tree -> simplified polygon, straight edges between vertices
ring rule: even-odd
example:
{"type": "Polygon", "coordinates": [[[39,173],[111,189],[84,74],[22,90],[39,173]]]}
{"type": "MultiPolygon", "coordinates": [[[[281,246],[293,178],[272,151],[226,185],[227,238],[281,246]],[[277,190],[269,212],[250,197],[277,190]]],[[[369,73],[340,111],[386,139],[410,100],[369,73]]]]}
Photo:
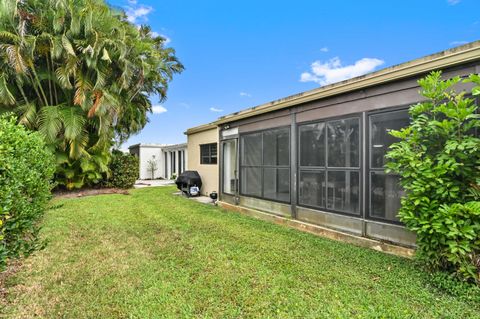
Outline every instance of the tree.
{"type": "Polygon", "coordinates": [[[55,179],[69,189],[97,182],[107,173],[110,156],[109,150],[115,140],[121,142],[142,129],[148,121],[147,113],[151,111],[150,95],[158,95],[161,100],[165,99],[169,83],[174,74],[182,71],[183,67],[176,57],[173,49],[164,47],[165,39],[154,35],[148,26],[137,27],[126,20],[125,13],[108,7],[103,0],[3,0],[0,4],[0,110],[12,110],[17,113],[19,122],[29,128],[40,132],[49,147],[56,155],[57,167],[55,179]]]}
{"type": "Polygon", "coordinates": [[[155,157],[153,154],[152,159],[148,160],[147,163],[148,170],[149,170],[151,174],[151,178],[154,179],[155,179],[155,172],[157,171],[158,167],[157,163],[155,159],[155,157]]]}
{"type": "MultiPolygon", "coordinates": [[[[474,99],[465,97],[466,92],[457,93],[453,88],[463,80],[459,77],[442,81],[440,72],[434,72],[425,78],[420,80],[421,92],[426,101],[410,107],[411,125],[399,131],[391,131],[392,136],[399,138],[399,142],[393,144],[387,156],[388,160],[387,169],[401,176],[401,184],[406,191],[399,214],[401,220],[411,230],[417,234],[418,255],[431,269],[448,271],[463,279],[473,281],[480,284],[480,153],[480,140],[477,136],[477,131],[480,127],[480,119],[474,99]]],[[[473,96],[480,94],[480,76],[472,75],[465,81],[477,84],[472,91],[473,96]]]]}

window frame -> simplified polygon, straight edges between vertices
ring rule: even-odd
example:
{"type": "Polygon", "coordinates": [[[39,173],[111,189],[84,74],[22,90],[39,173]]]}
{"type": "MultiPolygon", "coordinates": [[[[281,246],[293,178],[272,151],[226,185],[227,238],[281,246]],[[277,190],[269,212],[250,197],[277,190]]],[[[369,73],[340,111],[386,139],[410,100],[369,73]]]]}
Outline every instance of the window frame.
{"type": "MultiPolygon", "coordinates": [[[[383,223],[398,225],[403,226],[405,225],[402,222],[379,217],[371,215],[372,201],[371,183],[372,176],[372,172],[381,172],[387,175],[385,172],[385,168],[372,168],[371,165],[372,161],[371,140],[370,132],[371,134],[371,116],[395,112],[406,111],[408,112],[411,104],[406,104],[393,107],[384,108],[365,112],[366,119],[365,138],[365,150],[366,154],[365,173],[366,178],[365,185],[365,219],[383,223]]],[[[391,175],[399,175],[395,174],[388,174],[391,175]]]]}
{"type": "Polygon", "coordinates": [[[221,166],[221,190],[222,194],[226,194],[229,195],[234,196],[240,192],[240,184],[239,153],[239,147],[240,142],[239,138],[233,137],[235,138],[230,138],[221,140],[221,153],[222,157],[221,166]],[[234,142],[235,146],[235,172],[234,176],[236,181],[235,185],[236,189],[234,193],[225,192],[225,174],[224,176],[225,164],[224,162],[225,158],[225,144],[234,142]]]}
{"type": "Polygon", "coordinates": [[[218,165],[218,143],[216,142],[212,143],[199,144],[200,150],[200,165],[218,165]],[[208,147],[208,154],[207,156],[203,156],[202,151],[202,147],[208,147]],[[216,153],[215,157],[212,156],[212,146],[215,145],[216,149],[216,153]],[[204,157],[208,157],[209,161],[208,163],[204,162],[204,157]],[[215,163],[212,163],[212,158],[215,158],[215,163]]]}
{"type": "Polygon", "coordinates": [[[238,193],[242,196],[280,203],[285,204],[292,204],[292,196],[291,185],[292,181],[291,174],[292,152],[291,133],[291,127],[292,126],[288,125],[281,126],[257,130],[240,133],[238,137],[238,164],[239,162],[238,171],[238,193]],[[288,131],[289,140],[288,165],[264,165],[264,156],[263,141],[264,137],[263,132],[270,131],[279,130],[281,129],[287,129],[288,131]],[[284,169],[288,169],[289,173],[289,200],[285,201],[274,199],[264,197],[264,168],[284,169]],[[252,134],[256,134],[261,133],[262,144],[261,149],[261,165],[243,165],[243,137],[252,134]],[[261,196],[246,194],[243,193],[243,177],[242,179],[243,168],[259,168],[261,171],[260,178],[261,192],[261,196]]]}
{"type": "Polygon", "coordinates": [[[364,133],[363,120],[362,120],[364,112],[357,112],[342,115],[327,117],[306,121],[296,123],[297,129],[297,141],[296,153],[297,157],[296,178],[296,204],[300,207],[332,213],[357,218],[364,218],[364,201],[365,201],[363,189],[365,183],[363,175],[364,169],[363,156],[365,151],[363,148],[364,133]],[[357,213],[343,211],[327,208],[328,200],[328,187],[325,188],[324,199],[325,197],[325,207],[316,206],[300,203],[300,178],[301,172],[318,172],[320,171],[324,172],[325,183],[328,183],[328,171],[338,172],[357,171],[359,175],[359,193],[358,195],[359,201],[358,205],[359,209],[357,213]],[[327,123],[333,121],[352,119],[358,119],[359,127],[358,141],[359,149],[359,167],[328,167],[328,144],[327,123]],[[300,143],[301,145],[300,127],[304,125],[314,124],[322,122],[325,124],[324,127],[325,132],[324,136],[325,150],[325,157],[324,166],[301,166],[300,143]]]}

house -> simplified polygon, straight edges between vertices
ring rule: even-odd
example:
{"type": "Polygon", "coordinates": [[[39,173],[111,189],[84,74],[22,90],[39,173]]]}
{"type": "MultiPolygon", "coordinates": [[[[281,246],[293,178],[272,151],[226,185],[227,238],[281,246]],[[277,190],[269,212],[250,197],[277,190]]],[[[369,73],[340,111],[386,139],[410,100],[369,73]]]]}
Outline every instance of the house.
{"type": "MultiPolygon", "coordinates": [[[[398,176],[384,172],[385,154],[395,139],[387,133],[393,129],[399,129],[409,123],[408,106],[422,101],[417,80],[434,70],[442,70],[445,78],[480,73],[480,40],[382,70],[287,97],[225,116],[212,123],[187,130],[189,157],[189,166],[193,169],[198,169],[203,180],[209,187],[207,192],[218,191],[220,202],[225,204],[281,216],[346,233],[413,247],[416,237],[402,225],[397,216],[403,191],[398,183],[398,176]],[[216,146],[216,164],[207,170],[204,163],[202,148],[206,143],[216,146]]],[[[462,83],[458,89],[469,89],[471,85],[462,83]]]]}
{"type": "Polygon", "coordinates": [[[186,143],[180,144],[142,144],[136,144],[129,147],[129,152],[139,158],[139,179],[170,179],[187,169],[188,156],[186,143]],[[155,168],[152,177],[152,164],[155,168]]]}

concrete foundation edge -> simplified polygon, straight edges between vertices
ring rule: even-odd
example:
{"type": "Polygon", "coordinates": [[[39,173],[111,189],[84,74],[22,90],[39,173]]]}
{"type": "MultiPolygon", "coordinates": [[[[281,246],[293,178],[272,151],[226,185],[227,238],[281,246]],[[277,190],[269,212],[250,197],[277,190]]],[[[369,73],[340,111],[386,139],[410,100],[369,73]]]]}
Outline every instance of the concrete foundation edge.
{"type": "Polygon", "coordinates": [[[347,233],[300,221],[279,216],[245,207],[233,205],[228,203],[219,201],[218,205],[225,209],[234,211],[262,220],[288,226],[304,232],[306,232],[326,238],[338,241],[349,243],[358,246],[371,249],[385,253],[408,258],[413,258],[415,251],[414,249],[395,245],[368,238],[362,237],[347,233]]]}

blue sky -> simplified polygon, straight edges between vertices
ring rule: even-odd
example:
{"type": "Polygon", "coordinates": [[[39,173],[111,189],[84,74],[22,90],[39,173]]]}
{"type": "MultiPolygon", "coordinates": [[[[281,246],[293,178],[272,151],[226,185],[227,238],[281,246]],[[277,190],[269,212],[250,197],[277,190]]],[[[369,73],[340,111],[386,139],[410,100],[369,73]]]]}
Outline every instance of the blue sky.
{"type": "Polygon", "coordinates": [[[478,0],[456,0],[332,1],[263,1],[259,0],[225,1],[197,1],[111,0],[111,4],[125,9],[131,21],[137,24],[149,24],[154,31],[169,38],[168,45],[176,49],[177,55],[187,69],[173,79],[166,102],[158,103],[158,98],[152,97],[155,113],[149,116],[150,122],[141,133],[130,138],[124,147],[137,143],[179,143],[187,140],[183,133],[187,128],[210,122],[223,115],[350,77],[404,62],[479,39],[480,29],[480,17],[478,13],[478,0]]]}

